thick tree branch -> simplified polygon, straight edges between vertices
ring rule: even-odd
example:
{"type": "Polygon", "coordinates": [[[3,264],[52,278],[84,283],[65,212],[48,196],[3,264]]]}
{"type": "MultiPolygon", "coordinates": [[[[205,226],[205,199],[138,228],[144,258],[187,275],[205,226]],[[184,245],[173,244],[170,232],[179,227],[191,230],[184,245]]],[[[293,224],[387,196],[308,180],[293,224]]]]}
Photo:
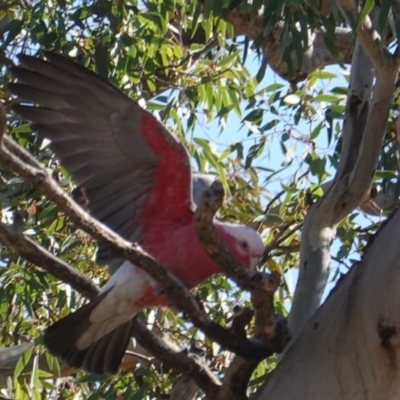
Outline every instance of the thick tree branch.
{"type": "MultiPolygon", "coordinates": [[[[368,28],[358,31],[359,43],[353,57],[350,86],[343,133],[343,146],[337,174],[330,188],[321,200],[311,208],[305,220],[301,244],[300,274],[289,319],[289,328],[294,339],[298,336],[307,320],[319,306],[327,281],[330,262],[330,245],[335,233],[336,224],[350,212],[368,199],[371,185],[386,128],[388,116],[400,65],[397,56],[388,55],[385,50],[382,54],[385,59],[390,56],[391,60],[379,65],[374,86],[371,92],[373,77],[371,70],[370,57],[375,57],[377,43],[367,46],[366,41],[375,42],[376,36],[373,30],[368,28]],[[368,47],[368,53],[363,52],[368,47]]],[[[372,61],[376,65],[376,59],[372,61]]]]}
{"type": "MultiPolygon", "coordinates": [[[[374,73],[372,64],[363,49],[359,41],[357,41],[353,56],[352,69],[358,73],[351,73],[346,106],[344,123],[343,124],[342,147],[340,157],[340,161],[337,172],[337,176],[344,177],[350,174],[356,163],[364,135],[368,117],[369,107],[369,101],[371,97],[373,86],[374,73]]],[[[329,188],[333,187],[334,183],[332,181],[329,188]]]]}
{"type": "Polygon", "coordinates": [[[183,400],[181,399],[190,400],[194,400],[195,396],[198,391],[198,387],[194,381],[185,375],[181,375],[174,383],[170,395],[169,400],[183,400]]]}
{"type": "Polygon", "coordinates": [[[361,262],[353,266],[348,274],[342,278],[325,302],[309,320],[294,345],[287,353],[256,398],[260,400],[289,400],[300,399],[359,400],[396,399],[400,398],[400,349],[399,345],[400,329],[399,311],[400,307],[400,249],[399,242],[400,210],[397,210],[375,237],[361,262]]]}
{"type": "MultiPolygon", "coordinates": [[[[311,72],[333,64],[350,62],[354,43],[354,38],[350,27],[337,27],[335,30],[335,36],[334,40],[340,60],[326,47],[325,40],[326,33],[321,30],[309,31],[309,46],[303,53],[303,61],[301,65],[298,65],[298,59],[294,51],[292,57],[293,71],[289,72],[288,64],[282,59],[281,46],[281,35],[285,28],[285,24],[277,24],[268,36],[264,35],[265,29],[268,23],[264,15],[255,16],[254,18],[247,13],[242,12],[239,7],[227,11],[223,18],[233,25],[234,36],[245,36],[252,41],[264,37],[260,46],[263,52],[266,62],[274,71],[284,79],[291,82],[298,82],[304,80],[311,72]]],[[[184,46],[188,46],[192,43],[206,43],[206,37],[204,32],[199,27],[194,35],[192,31],[183,31],[181,41],[184,46]]],[[[330,4],[326,4],[321,13],[325,15],[330,13],[330,4]]],[[[208,43],[210,49],[217,44],[217,40],[213,40],[208,43]]],[[[175,20],[175,26],[180,24],[180,20],[175,20]]],[[[175,32],[170,32],[170,36],[174,36],[175,32]]]]}
{"type": "Polygon", "coordinates": [[[305,323],[319,305],[327,282],[330,264],[330,246],[335,234],[334,210],[338,201],[338,195],[334,188],[339,182],[338,176],[347,177],[353,167],[359,151],[368,114],[368,104],[371,93],[373,75],[372,75],[370,62],[358,44],[353,55],[349,92],[342,138],[342,149],[337,176],[325,193],[322,199],[311,207],[305,219],[303,229],[300,250],[300,272],[289,319],[289,326],[293,339],[297,337],[305,323]]]}
{"type": "Polygon", "coordinates": [[[253,360],[245,359],[237,355],[231,362],[227,371],[224,378],[223,385],[220,390],[220,399],[222,400],[226,399],[233,400],[244,400],[248,399],[247,394],[248,384],[252,374],[254,370],[257,366],[259,362],[253,360]]]}
{"type": "MultiPolygon", "coordinates": [[[[127,242],[92,218],[72,201],[58,186],[41,166],[24,150],[11,141],[8,137],[3,137],[0,153],[0,158],[3,164],[32,183],[57,204],[75,223],[78,227],[86,231],[98,240],[103,240],[114,250],[116,254],[134,263],[145,270],[156,280],[162,283],[168,296],[179,308],[187,313],[195,325],[199,327],[204,333],[217,342],[224,348],[228,349],[244,356],[259,360],[273,354],[277,349],[276,342],[265,343],[256,339],[251,340],[239,338],[230,331],[211,321],[202,307],[184,286],[179,281],[148,255],[137,245],[127,242]]],[[[170,354],[167,348],[165,357],[171,357],[169,362],[175,365],[181,365],[181,372],[187,372],[188,368],[195,380],[206,393],[215,387],[216,383],[210,379],[204,366],[194,367],[195,361],[185,359],[186,364],[182,367],[182,360],[178,361],[180,357],[175,354],[170,354]],[[196,376],[193,371],[201,374],[196,376]]],[[[156,337],[152,337],[147,330],[142,332],[140,325],[136,331],[139,342],[145,342],[151,338],[150,342],[157,354],[161,351],[156,337]]],[[[272,291],[276,284],[267,280],[258,284],[263,286],[262,290],[272,291]]],[[[0,128],[6,126],[3,112],[3,120],[0,128]]],[[[28,257],[32,254],[27,252],[28,257]]]]}
{"type": "MultiPolygon", "coordinates": [[[[359,80],[355,76],[360,74],[364,70],[368,70],[368,62],[372,63],[376,74],[376,79],[373,89],[371,99],[369,89],[372,85],[372,75],[364,72],[365,79],[358,84],[359,90],[359,96],[349,96],[349,103],[346,108],[352,113],[349,119],[355,125],[351,126],[345,125],[344,137],[350,137],[349,142],[355,142],[357,152],[352,158],[348,157],[353,164],[352,168],[339,169],[339,175],[340,183],[334,189],[336,195],[340,197],[336,207],[336,212],[334,216],[334,223],[338,223],[349,212],[369,198],[370,189],[385,133],[396,82],[399,74],[400,62],[398,55],[392,55],[384,48],[380,47],[377,37],[377,33],[374,29],[370,18],[366,17],[358,32],[358,40],[369,62],[365,58],[360,49],[359,65],[353,65],[352,72],[352,80],[359,80]],[[361,140],[354,140],[355,137],[361,137],[361,140]],[[364,120],[360,120],[359,115],[363,116],[364,120]]],[[[342,159],[350,152],[345,147],[342,159]]],[[[377,9],[374,14],[377,20],[377,9]]],[[[349,0],[344,3],[354,3],[349,0]]]]}
{"type": "MultiPolygon", "coordinates": [[[[163,284],[164,289],[169,297],[181,310],[186,312],[196,326],[200,327],[204,332],[223,346],[233,351],[246,354],[251,357],[259,357],[260,346],[249,342],[241,343],[233,335],[210,319],[202,307],[195,298],[178,279],[172,275],[155,260],[141,249],[139,245],[130,243],[123,239],[93,218],[80,208],[52,179],[44,168],[34,168],[31,163],[23,162],[8,150],[8,143],[12,140],[5,136],[2,143],[0,158],[3,164],[33,184],[60,207],[78,227],[86,231],[96,239],[106,242],[116,254],[142,268],[157,281],[163,284]]],[[[25,157],[32,157],[21,148],[19,152],[23,153],[25,157]]],[[[263,349],[268,353],[272,350],[263,349]]]]}

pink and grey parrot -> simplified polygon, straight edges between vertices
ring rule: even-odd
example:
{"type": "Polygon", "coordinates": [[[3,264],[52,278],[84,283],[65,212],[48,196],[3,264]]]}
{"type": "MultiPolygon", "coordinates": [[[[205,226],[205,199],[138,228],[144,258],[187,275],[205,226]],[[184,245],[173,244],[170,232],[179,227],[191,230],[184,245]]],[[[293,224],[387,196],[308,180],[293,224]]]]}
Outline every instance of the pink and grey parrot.
{"type": "MultiPolygon", "coordinates": [[[[51,148],[71,175],[86,200],[86,207],[92,215],[127,240],[138,243],[189,288],[194,287],[213,274],[220,272],[218,266],[206,253],[197,237],[193,220],[192,173],[189,156],[185,148],[156,118],[99,76],[68,59],[51,53],[45,53],[46,60],[24,55],[19,56],[21,65],[10,68],[20,83],[9,84],[10,91],[21,99],[21,104],[12,106],[14,111],[31,122],[31,128],[39,137],[51,139],[51,148]]],[[[48,328],[44,335],[44,342],[51,353],[62,358],[69,365],[99,374],[117,372],[132,333],[133,317],[145,307],[170,305],[161,285],[132,263],[124,261],[102,289],[98,297],[48,328]]],[[[234,256],[247,268],[263,255],[264,247],[259,233],[245,226],[214,220],[215,228],[234,256]]],[[[113,259],[105,245],[99,242],[97,258],[100,263],[112,265],[113,259]]],[[[115,260],[114,267],[122,261],[115,260]]]]}

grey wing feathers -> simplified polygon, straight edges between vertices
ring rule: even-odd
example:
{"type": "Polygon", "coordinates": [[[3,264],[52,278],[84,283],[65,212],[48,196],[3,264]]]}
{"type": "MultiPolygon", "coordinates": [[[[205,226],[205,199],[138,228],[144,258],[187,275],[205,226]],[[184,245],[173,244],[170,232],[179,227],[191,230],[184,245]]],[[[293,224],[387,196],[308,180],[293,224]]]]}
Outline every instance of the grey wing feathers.
{"type": "MultiPolygon", "coordinates": [[[[51,147],[81,189],[87,200],[87,207],[91,214],[128,240],[140,241],[141,232],[137,220],[145,201],[146,195],[152,187],[157,158],[141,134],[141,118],[144,112],[138,105],[104,80],[81,66],[63,57],[49,53],[45,53],[49,62],[28,56],[20,55],[20,61],[24,66],[12,67],[12,73],[21,83],[9,84],[10,91],[23,100],[22,104],[13,106],[14,111],[32,122],[32,129],[40,136],[51,140],[51,147]]],[[[103,264],[108,264],[111,256],[101,243],[98,254],[98,261],[103,264]]]]}

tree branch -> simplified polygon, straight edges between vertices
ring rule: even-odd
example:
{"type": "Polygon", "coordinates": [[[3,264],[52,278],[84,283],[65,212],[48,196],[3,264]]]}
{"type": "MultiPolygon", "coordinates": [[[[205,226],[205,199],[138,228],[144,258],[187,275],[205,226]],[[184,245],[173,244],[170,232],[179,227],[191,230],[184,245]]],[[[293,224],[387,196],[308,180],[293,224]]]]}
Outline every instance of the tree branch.
{"type": "Polygon", "coordinates": [[[353,265],[348,274],[341,279],[326,301],[307,322],[295,345],[285,356],[256,397],[260,400],[277,400],[304,399],[354,400],[379,399],[397,399],[400,395],[400,360],[399,343],[400,321],[399,317],[400,299],[400,251],[399,240],[400,210],[397,210],[375,237],[362,261],[353,265]]]}
{"type": "Polygon", "coordinates": [[[177,352],[164,341],[152,333],[142,324],[136,323],[134,326],[133,332],[134,336],[142,346],[150,350],[157,357],[161,359],[164,363],[168,363],[168,365],[193,379],[197,384],[205,393],[213,398],[218,391],[220,384],[219,380],[211,371],[203,361],[194,355],[189,354],[185,352],[177,352]]]}
{"type": "MultiPolygon", "coordinates": [[[[371,87],[373,75],[367,75],[363,82],[359,83],[361,97],[349,97],[353,104],[348,104],[346,108],[353,112],[353,126],[343,134],[350,137],[349,142],[354,142],[354,137],[360,136],[361,138],[357,147],[357,153],[350,159],[353,164],[352,168],[343,169],[339,168],[339,184],[333,188],[339,198],[334,217],[334,223],[338,222],[353,209],[369,198],[371,184],[381,150],[381,146],[385,135],[390,108],[393,100],[395,85],[399,75],[400,59],[398,55],[392,55],[384,48],[380,48],[377,39],[377,34],[372,25],[371,19],[367,17],[358,31],[358,39],[364,52],[370,61],[367,61],[360,50],[360,68],[352,68],[352,77],[358,75],[364,69],[368,69],[368,63],[372,63],[376,73],[376,78],[371,97],[369,88],[371,87]],[[357,119],[358,115],[363,115],[364,120],[357,119]],[[365,115],[365,108],[369,112],[365,115]],[[365,88],[360,88],[363,83],[365,88]]],[[[373,13],[376,21],[378,16],[376,8],[373,13]]]]}
{"type": "MultiPolygon", "coordinates": [[[[0,153],[0,158],[4,165],[29,181],[39,189],[62,209],[78,227],[92,235],[95,239],[104,241],[116,254],[133,263],[143,269],[158,282],[162,283],[168,296],[180,309],[188,314],[194,324],[220,343],[233,351],[243,351],[248,355],[253,354],[255,357],[260,349],[253,348],[251,343],[240,344],[230,333],[217,324],[211,321],[202,307],[195,298],[178,279],[173,276],[148,254],[143,251],[139,245],[130,243],[123,239],[82,210],[52,179],[44,168],[36,168],[20,160],[8,150],[8,143],[12,140],[4,136],[0,153]]],[[[26,157],[30,155],[21,148],[19,152],[26,157]]]]}
{"type": "MultiPolygon", "coordinates": [[[[212,223],[215,214],[222,203],[224,192],[221,182],[215,181],[203,196],[199,206],[195,213],[195,223],[198,236],[204,248],[210,256],[228,276],[235,280],[239,286],[250,291],[252,304],[254,309],[255,323],[255,338],[268,345],[274,344],[276,352],[283,351],[289,337],[286,327],[286,321],[281,319],[278,327],[275,322],[273,295],[279,286],[281,275],[277,273],[266,274],[253,271],[246,271],[231,254],[219,237],[212,223]]],[[[249,379],[260,360],[250,360],[237,355],[232,362],[228,369],[219,395],[221,399],[241,400],[247,398],[246,393],[249,379]]],[[[242,311],[234,317],[231,329],[240,337],[246,337],[245,328],[249,321],[250,315],[242,311]]]]}
{"type": "MultiPolygon", "coordinates": [[[[397,56],[388,55],[386,51],[382,52],[384,59],[391,57],[391,61],[386,60],[382,66],[378,66],[375,59],[371,60],[378,69],[375,84],[372,91],[373,77],[371,69],[370,57],[375,57],[377,43],[368,46],[367,42],[374,42],[376,38],[373,29],[359,29],[358,36],[359,43],[353,56],[351,78],[343,134],[343,145],[337,174],[331,186],[320,201],[312,206],[305,219],[300,250],[300,274],[289,319],[289,326],[294,342],[305,323],[318,307],[327,283],[330,261],[330,245],[335,235],[336,224],[349,213],[368,199],[371,185],[386,128],[388,116],[400,65],[397,56]],[[368,53],[363,53],[367,47],[368,53]]],[[[342,0],[346,4],[355,2],[342,0]]]]}
{"type": "MultiPolygon", "coordinates": [[[[248,383],[252,373],[258,364],[258,361],[250,360],[243,358],[239,356],[235,356],[231,362],[225,374],[222,386],[219,393],[220,399],[240,400],[247,399],[247,391],[248,383]]],[[[239,336],[246,337],[246,327],[250,322],[254,315],[253,310],[236,306],[233,311],[234,313],[230,329],[231,329],[239,336]]]]}
{"type": "MultiPolygon", "coordinates": [[[[171,274],[149,255],[143,251],[139,245],[130,243],[120,237],[81,209],[54,181],[43,167],[33,167],[33,161],[23,162],[9,150],[10,137],[4,136],[0,152],[0,158],[5,166],[32,183],[60,207],[80,229],[84,230],[96,239],[105,242],[116,254],[142,268],[154,279],[162,284],[168,296],[177,306],[181,310],[187,313],[194,325],[200,328],[205,334],[225,348],[238,354],[257,359],[262,359],[274,353],[275,349],[271,346],[264,345],[256,340],[241,341],[230,332],[211,320],[197,300],[178,279],[171,274]]],[[[21,147],[18,152],[28,159],[33,158],[21,147]]],[[[250,286],[256,287],[256,283],[247,278],[246,279],[250,286]]],[[[266,283],[262,283],[272,290],[273,286],[266,283]]],[[[239,263],[230,255],[230,259],[234,259],[237,267],[239,263]]],[[[239,265],[240,273],[244,270],[239,265]]]]}
{"type": "Polygon", "coordinates": [[[181,375],[174,383],[170,395],[169,400],[183,400],[181,399],[190,400],[194,400],[196,394],[199,389],[195,382],[191,379],[184,375],[181,375]]]}
{"type": "Polygon", "coordinates": [[[0,223],[0,242],[5,245],[13,249],[30,262],[40,266],[60,280],[68,284],[84,296],[88,298],[92,298],[98,294],[98,288],[81,273],[72,268],[66,263],[59,259],[39,245],[5,224],[0,223]]]}
{"type": "MultiPolygon", "coordinates": [[[[104,241],[114,250],[116,254],[142,268],[157,281],[162,283],[170,299],[182,310],[188,314],[194,324],[202,330],[205,334],[225,348],[243,356],[258,360],[265,358],[277,351],[277,342],[273,340],[267,343],[256,339],[239,338],[229,330],[222,327],[211,320],[202,307],[180,281],[173,276],[158,263],[141,249],[138,245],[129,243],[91,217],[72,201],[69,197],[52,179],[43,167],[38,164],[31,155],[14,143],[8,137],[4,137],[1,143],[0,158],[5,166],[26,179],[37,187],[60,207],[72,220],[78,227],[86,231],[96,239],[104,241]]],[[[207,393],[216,386],[215,380],[211,380],[208,371],[203,365],[199,365],[193,360],[180,357],[176,354],[172,354],[158,338],[151,334],[141,326],[137,326],[135,332],[139,342],[145,343],[153,353],[158,354],[164,349],[163,357],[178,368],[184,373],[188,371],[199,386],[207,393]]],[[[253,276],[244,278],[245,283],[254,288],[258,287],[271,296],[277,285],[276,280],[265,279],[257,283],[252,280],[254,276],[260,278],[260,273],[253,276]]],[[[228,260],[234,260],[239,273],[243,271],[234,258],[228,253],[228,260]]],[[[5,128],[5,116],[0,114],[0,128],[5,128]]],[[[30,252],[25,253],[29,258],[38,249],[33,247],[30,252]]],[[[61,266],[64,274],[69,272],[61,266]]],[[[77,281],[69,280],[76,286],[77,281]]],[[[40,256],[48,256],[43,251],[40,256]]],[[[36,257],[35,262],[40,259],[36,257]]]]}
{"type": "MultiPolygon", "coordinates": [[[[276,272],[269,274],[245,270],[232,254],[229,251],[218,235],[212,223],[215,214],[222,203],[224,192],[221,182],[215,181],[208,190],[204,193],[201,201],[195,213],[195,220],[196,230],[200,240],[204,248],[211,258],[216,262],[226,275],[233,279],[242,289],[250,291],[255,317],[255,337],[265,343],[270,343],[276,333],[275,328],[275,323],[273,299],[273,295],[279,286],[280,280],[280,274],[276,272]]],[[[276,351],[282,351],[284,348],[277,348],[276,351]]]]}
{"type": "MultiPolygon", "coordinates": [[[[241,12],[239,8],[236,8],[227,13],[226,20],[232,24],[235,36],[244,35],[253,41],[263,36],[263,41],[260,46],[269,65],[273,70],[285,80],[293,82],[298,82],[303,80],[313,71],[319,68],[323,68],[329,65],[336,64],[338,61],[327,48],[325,44],[324,37],[325,33],[319,30],[316,30],[309,34],[309,46],[303,53],[304,61],[302,65],[298,65],[297,58],[294,53],[292,58],[293,68],[293,72],[289,75],[289,69],[287,64],[282,59],[280,44],[281,34],[285,27],[284,24],[277,24],[267,38],[264,34],[266,23],[263,16],[252,18],[247,14],[241,12]]],[[[345,27],[340,27],[335,29],[335,41],[338,53],[340,54],[340,62],[345,63],[349,63],[351,59],[353,44],[352,29],[345,27]]]]}
{"type": "MultiPolygon", "coordinates": [[[[381,38],[378,32],[374,27],[374,26],[377,21],[379,11],[379,7],[375,7],[375,8],[369,17],[368,14],[361,23],[357,31],[357,38],[370,61],[373,65],[377,75],[383,77],[388,71],[392,76],[394,68],[398,62],[386,48],[381,46],[381,38]],[[375,23],[373,20],[374,16],[375,14],[375,23]]],[[[338,5],[342,8],[342,14],[348,21],[350,23],[347,13],[351,13],[355,21],[359,18],[360,7],[356,1],[352,0],[337,0],[338,5]]]]}
{"type": "Polygon", "coordinates": [[[233,400],[245,400],[248,398],[247,395],[248,383],[254,370],[260,362],[243,358],[239,356],[235,356],[231,362],[227,371],[224,378],[223,385],[220,390],[220,399],[222,400],[226,399],[233,400]]]}

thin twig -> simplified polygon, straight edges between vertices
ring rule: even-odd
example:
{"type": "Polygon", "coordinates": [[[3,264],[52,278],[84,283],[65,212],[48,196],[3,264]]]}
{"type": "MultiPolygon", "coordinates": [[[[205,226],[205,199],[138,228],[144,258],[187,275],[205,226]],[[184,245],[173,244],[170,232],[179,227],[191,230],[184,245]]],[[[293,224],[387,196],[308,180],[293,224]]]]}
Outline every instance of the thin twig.
{"type": "Polygon", "coordinates": [[[291,236],[303,226],[302,222],[299,224],[294,226],[292,229],[288,230],[288,228],[292,225],[287,225],[275,239],[271,244],[265,247],[265,248],[264,254],[260,262],[261,265],[267,261],[270,257],[270,252],[279,248],[281,243],[282,243],[291,236]]]}

